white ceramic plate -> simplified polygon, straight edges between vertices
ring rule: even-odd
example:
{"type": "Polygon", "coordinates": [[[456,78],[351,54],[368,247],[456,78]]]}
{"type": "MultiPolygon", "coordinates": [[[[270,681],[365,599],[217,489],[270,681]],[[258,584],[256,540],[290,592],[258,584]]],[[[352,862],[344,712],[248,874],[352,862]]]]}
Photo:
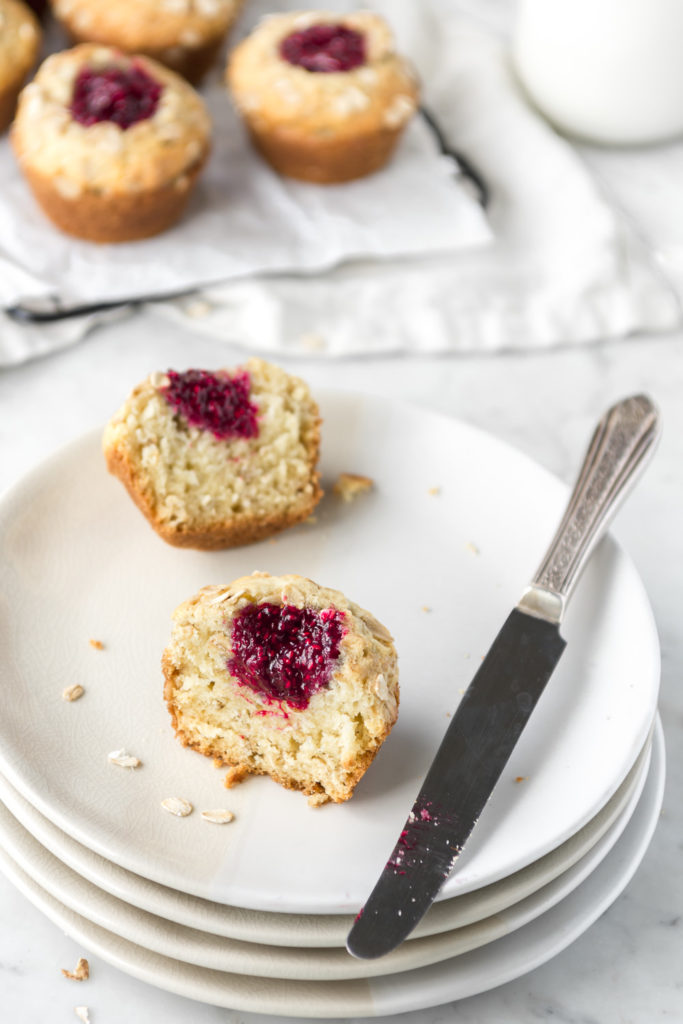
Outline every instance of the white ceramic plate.
{"type": "MultiPolygon", "coordinates": [[[[91,882],[88,907],[95,906],[99,889],[116,898],[111,908],[121,901],[166,921],[244,943],[305,948],[343,947],[354,917],[347,915],[296,915],[251,911],[211,902],[167,888],[129,872],[82,846],[46,819],[0,775],[0,798],[14,817],[38,843],[38,848],[16,848],[0,822],[0,838],[13,858],[26,866],[31,852],[35,861],[39,850],[48,851],[79,876],[80,883],[91,882]]],[[[649,740],[617,792],[586,826],[559,847],[522,870],[492,885],[436,903],[411,935],[409,940],[463,928],[515,905],[581,862],[582,871],[595,866],[618,838],[643,787],[649,759],[649,740]]],[[[51,887],[53,894],[78,912],[82,909],[76,899],[51,887]]],[[[139,942],[109,921],[98,915],[97,923],[139,942]]],[[[151,946],[150,940],[141,943],[151,946]]]]}
{"type": "MultiPolygon", "coordinates": [[[[200,897],[255,909],[310,913],[355,912],[364,901],[391,850],[461,692],[538,562],[562,512],[567,491],[556,479],[516,451],[457,421],[395,402],[350,395],[324,395],[323,478],[329,485],[341,470],[373,476],[375,491],[349,506],[328,497],[314,523],[291,530],[276,540],[220,553],[180,551],[163,543],[150,529],[117,481],[106,474],[96,435],[88,435],[51,459],[5,497],[0,507],[0,554],[4,594],[0,607],[0,770],[40,811],[81,843],[135,873],[200,897]],[[210,761],[176,743],[162,702],[159,657],[168,640],[172,608],[206,583],[224,583],[251,570],[296,571],[342,590],[385,622],[395,635],[401,666],[401,715],[392,735],[349,803],[313,811],[302,797],[259,777],[228,793],[210,761]],[[229,806],[237,818],[227,829],[205,823],[198,814],[178,820],[159,809],[162,798],[184,796],[198,809],[229,806]],[[132,773],[108,765],[107,752],[123,747],[144,760],[144,768],[132,773]],[[77,704],[60,700],[64,685],[82,682],[88,692],[77,704]],[[88,638],[102,639],[106,650],[93,650],[88,638]]],[[[457,867],[442,891],[442,899],[492,883],[542,857],[586,824],[613,794],[643,745],[655,711],[659,674],[658,645],[648,601],[631,562],[610,538],[597,550],[573,601],[563,630],[569,645],[457,867]]]]}
{"type": "Polygon", "coordinates": [[[646,758],[626,806],[612,827],[584,858],[553,881],[508,909],[466,926],[406,943],[388,955],[377,960],[357,960],[342,949],[296,948],[296,929],[292,930],[290,948],[237,941],[185,927],[137,909],[99,889],[65,865],[27,831],[0,802],[0,841],[5,851],[37,883],[65,906],[120,937],[168,957],[205,968],[261,977],[316,981],[332,981],[383,976],[420,968],[469,952],[524,926],[561,901],[589,876],[616,842],[632,815],[645,782],[649,758],[646,758]]]}
{"type": "Polygon", "coordinates": [[[657,823],[662,800],[665,770],[663,736],[659,725],[654,736],[651,768],[639,804],[617,845],[581,886],[552,909],[515,933],[458,957],[404,973],[371,979],[331,982],[283,981],[207,970],[164,957],[118,937],[73,912],[44,890],[6,854],[0,851],[0,868],[35,905],[90,952],[140,979],[180,995],[235,1010],[295,1017],[370,1017],[417,1010],[471,996],[517,978],[550,959],[581,935],[608,907],[625,888],[643,858],[657,823]]]}

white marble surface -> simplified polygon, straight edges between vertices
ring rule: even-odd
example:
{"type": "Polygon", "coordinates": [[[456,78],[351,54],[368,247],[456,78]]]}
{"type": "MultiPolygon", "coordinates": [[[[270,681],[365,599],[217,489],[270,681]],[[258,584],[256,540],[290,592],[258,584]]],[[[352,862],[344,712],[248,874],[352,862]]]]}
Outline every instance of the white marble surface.
{"type": "MultiPolygon", "coordinates": [[[[655,462],[619,516],[614,530],[637,563],[651,598],[662,640],[663,666],[661,710],[668,744],[668,786],[663,816],[650,850],[632,883],[611,910],[568,950],[527,977],[460,1003],[393,1018],[406,1024],[493,1024],[547,1020],[572,1024],[651,1024],[656,1020],[683,1021],[683,983],[680,952],[683,927],[683,814],[680,797],[683,780],[683,641],[680,627],[682,540],[679,526],[683,501],[683,334],[668,337],[636,338],[572,351],[462,359],[349,360],[331,365],[310,360],[287,364],[316,385],[396,396],[461,417],[513,443],[569,481],[596,418],[616,397],[646,389],[660,405],[666,430],[655,462]]],[[[240,360],[242,355],[166,322],[149,311],[121,325],[104,328],[76,348],[0,374],[0,488],[9,485],[63,442],[104,421],[133,382],[160,366],[216,365],[240,360]]],[[[85,951],[63,935],[0,878],[0,984],[3,994],[1,1019],[22,1024],[58,1024],[75,1020],[74,1005],[88,1004],[93,1024],[150,1022],[213,1024],[262,1024],[274,1020],[191,1003],[140,983],[91,956],[92,978],[82,985],[61,978],[60,967],[72,967],[85,951]]]]}
{"type": "MultiPolygon", "coordinates": [[[[622,897],[582,938],[552,961],[522,979],[459,1003],[385,1019],[394,1024],[652,1024],[656,1021],[683,1022],[683,975],[681,952],[683,932],[683,693],[682,566],[683,454],[683,331],[670,336],[640,337],[573,350],[463,358],[355,359],[329,364],[313,360],[279,361],[316,384],[401,398],[460,417],[513,443],[569,482],[596,419],[612,400],[643,389],[657,401],[663,414],[664,436],[654,463],[618,517],[613,530],[635,560],[650,596],[663,645],[661,711],[667,743],[668,781],[662,818],[647,856],[622,897]]],[[[218,366],[241,360],[243,353],[168,322],[152,311],[101,329],[76,347],[0,374],[0,491],[66,441],[104,422],[133,383],[152,370],[172,366],[218,366]]],[[[275,1024],[275,1019],[213,1008],[167,994],[130,978],[92,955],[90,981],[80,984],[63,979],[60,970],[88,953],[53,926],[0,876],[0,1023],[65,1024],[76,1020],[74,1006],[89,1005],[92,1024],[275,1024]]],[[[683,227],[677,169],[683,161],[683,145],[634,152],[583,150],[586,160],[629,215],[672,279],[682,281],[683,227]]],[[[460,5],[495,29],[506,29],[510,6],[506,0],[459,0],[460,5]]]]}

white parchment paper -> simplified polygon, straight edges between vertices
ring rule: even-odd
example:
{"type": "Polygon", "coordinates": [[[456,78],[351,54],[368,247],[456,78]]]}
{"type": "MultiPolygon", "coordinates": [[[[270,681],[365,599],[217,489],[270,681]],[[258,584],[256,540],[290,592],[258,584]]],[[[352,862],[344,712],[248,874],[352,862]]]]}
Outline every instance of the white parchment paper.
{"type": "Polygon", "coordinates": [[[370,177],[342,185],[318,186],[287,180],[276,175],[252,149],[222,85],[217,82],[204,91],[214,125],[214,149],[184,218],[177,226],[155,238],[132,243],[104,246],[72,239],[56,230],[39,210],[18,169],[6,137],[0,143],[0,305],[7,307],[32,296],[54,294],[66,305],[186,292],[202,285],[275,271],[313,272],[328,269],[348,259],[361,256],[378,259],[451,252],[487,243],[492,237],[481,208],[460,184],[455,162],[441,154],[431,131],[419,116],[411,123],[390,166],[370,177]]]}

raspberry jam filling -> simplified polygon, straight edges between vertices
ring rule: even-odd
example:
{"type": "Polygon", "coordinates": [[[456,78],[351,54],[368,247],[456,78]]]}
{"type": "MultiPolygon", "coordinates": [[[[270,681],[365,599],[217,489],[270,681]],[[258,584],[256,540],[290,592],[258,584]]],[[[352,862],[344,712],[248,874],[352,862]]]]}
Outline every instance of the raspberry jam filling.
{"type": "Polygon", "coordinates": [[[291,33],[280,43],[280,56],[291,64],[313,72],[345,72],[364,64],[366,60],[365,38],[362,34],[341,24],[322,24],[313,25],[304,30],[291,33]]]}
{"type": "Polygon", "coordinates": [[[113,66],[96,69],[83,68],[76,77],[70,111],[75,120],[86,127],[104,121],[113,122],[125,130],[137,122],[152,117],[156,111],[163,87],[140,66],[133,64],[127,68],[113,66]]]}
{"type": "Polygon", "coordinates": [[[191,369],[183,372],[168,371],[169,384],[160,390],[167,402],[183,416],[189,424],[211,432],[219,440],[234,438],[252,438],[258,435],[257,406],[250,401],[250,377],[246,371],[239,372],[231,377],[226,374],[214,374],[203,370],[191,369]]]}
{"type": "Polygon", "coordinates": [[[247,605],[234,620],[231,635],[233,655],[228,662],[228,669],[242,686],[246,686],[266,697],[267,701],[278,701],[298,710],[306,708],[312,695],[329,684],[340,649],[340,643],[346,631],[343,625],[344,613],[332,608],[320,611],[288,605],[265,603],[247,605]]]}

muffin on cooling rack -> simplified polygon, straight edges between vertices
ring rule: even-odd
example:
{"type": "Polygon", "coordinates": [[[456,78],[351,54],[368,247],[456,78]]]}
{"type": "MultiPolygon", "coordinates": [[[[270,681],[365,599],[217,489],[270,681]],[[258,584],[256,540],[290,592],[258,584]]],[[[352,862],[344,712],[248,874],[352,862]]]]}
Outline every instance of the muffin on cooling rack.
{"type": "Polygon", "coordinates": [[[314,804],[347,801],[397,719],[399,698],[397,656],[390,633],[369,613],[337,592],[297,575],[275,576],[256,572],[225,586],[208,586],[176,609],[171,640],[162,657],[166,701],[180,742],[230,767],[225,784],[230,787],[249,774],[266,774],[285,787],[305,792],[314,804]]]}
{"type": "Polygon", "coordinates": [[[0,132],[4,132],[13,119],[18,96],[27,76],[37,60],[41,39],[40,27],[32,11],[20,0],[0,0],[0,132]]]}
{"type": "Polygon", "coordinates": [[[153,374],[135,389],[106,427],[102,444],[109,470],[122,480],[133,500],[163,539],[176,546],[208,549],[227,548],[259,540],[306,519],[322,495],[317,470],[320,419],[318,409],[305,382],[262,360],[254,358],[235,370],[197,370],[153,374]]]}
{"type": "Polygon", "coordinates": [[[198,82],[215,60],[223,42],[242,6],[242,0],[52,0],[53,10],[74,42],[95,42],[116,47],[130,53],[147,55],[176,71],[194,83],[198,82]]]}
{"type": "Polygon", "coordinates": [[[418,86],[411,65],[395,52],[391,30],[383,19],[369,11],[345,15],[312,11],[268,16],[232,53],[227,67],[227,82],[256,148],[279,174],[302,180],[321,183],[343,182],[370,174],[385,165],[418,104],[418,86]]]}
{"type": "Polygon", "coordinates": [[[202,99],[184,79],[148,58],[128,56],[112,49],[91,44],[84,44],[49,57],[21,93],[11,139],[22,171],[43,211],[61,230],[81,238],[102,243],[128,241],[152,236],[168,228],[180,217],[210,150],[210,121],[202,99]]]}

